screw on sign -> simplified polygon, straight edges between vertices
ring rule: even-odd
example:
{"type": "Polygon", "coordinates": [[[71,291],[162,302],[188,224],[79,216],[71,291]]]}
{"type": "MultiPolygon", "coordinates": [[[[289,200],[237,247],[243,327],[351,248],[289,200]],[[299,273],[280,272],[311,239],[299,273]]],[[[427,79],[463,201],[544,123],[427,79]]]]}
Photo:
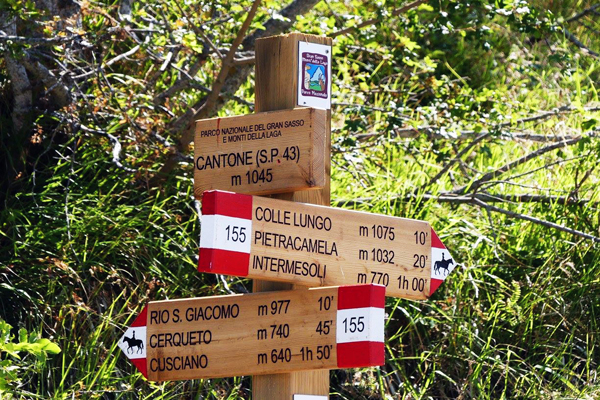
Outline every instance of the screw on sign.
{"type": "Polygon", "coordinates": [[[145,377],[153,381],[178,380],[281,373],[304,370],[364,367],[384,365],[384,319],[385,287],[377,285],[353,285],[348,286],[248,294],[150,302],[127,330],[119,342],[119,347],[145,377]]]}
{"type": "Polygon", "coordinates": [[[415,299],[426,299],[434,293],[455,266],[455,262],[428,222],[362,212],[298,203],[220,191],[206,191],[202,203],[203,218],[199,254],[198,271],[293,283],[308,286],[323,286],[374,283],[386,286],[387,296],[415,299]]]}

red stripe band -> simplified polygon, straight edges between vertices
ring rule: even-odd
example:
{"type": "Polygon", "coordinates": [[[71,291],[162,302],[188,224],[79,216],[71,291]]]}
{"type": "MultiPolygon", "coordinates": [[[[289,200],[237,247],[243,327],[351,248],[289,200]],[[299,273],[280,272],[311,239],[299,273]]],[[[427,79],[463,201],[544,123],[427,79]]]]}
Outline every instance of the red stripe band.
{"type": "Polygon", "coordinates": [[[204,248],[200,248],[199,253],[198,271],[212,273],[246,277],[248,276],[250,257],[250,253],[243,253],[218,249],[204,248]]]}
{"type": "Polygon", "coordinates": [[[337,344],[337,364],[338,368],[356,368],[374,366],[379,366],[384,364],[385,360],[384,352],[385,350],[383,342],[354,342],[337,344]]]}
{"type": "Polygon", "coordinates": [[[372,307],[381,308],[385,308],[385,287],[380,285],[368,284],[362,285],[339,286],[338,290],[338,310],[372,307]]]}
{"type": "Polygon", "coordinates": [[[431,277],[430,290],[429,296],[433,295],[436,290],[438,289],[443,282],[443,280],[432,278],[431,277]]]}
{"type": "Polygon", "coordinates": [[[433,228],[431,228],[431,235],[432,233],[431,241],[431,245],[432,247],[441,248],[445,249],[446,247],[445,246],[439,238],[433,228]]]}
{"type": "Polygon", "coordinates": [[[202,214],[205,215],[216,215],[215,214],[251,220],[252,218],[252,196],[223,191],[212,190],[210,191],[205,191],[202,200],[202,214]]]}
{"type": "Polygon", "coordinates": [[[145,358],[142,358],[138,359],[132,359],[130,360],[134,365],[143,375],[146,379],[148,378],[147,369],[147,359],[145,358]]]}
{"type": "Polygon", "coordinates": [[[129,326],[132,327],[143,327],[147,326],[147,304],[143,309],[141,313],[137,316],[133,323],[129,326]]]}

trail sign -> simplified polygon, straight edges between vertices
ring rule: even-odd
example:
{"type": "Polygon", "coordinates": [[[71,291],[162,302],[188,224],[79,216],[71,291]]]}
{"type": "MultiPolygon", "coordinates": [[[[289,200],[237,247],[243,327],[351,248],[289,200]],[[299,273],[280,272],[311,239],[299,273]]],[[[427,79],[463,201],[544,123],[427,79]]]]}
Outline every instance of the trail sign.
{"type": "Polygon", "coordinates": [[[301,190],[322,188],[325,184],[325,132],[327,115],[326,111],[312,108],[298,108],[293,110],[275,111],[243,116],[210,119],[197,121],[196,126],[194,150],[195,155],[194,192],[196,197],[200,198],[205,190],[216,189],[229,190],[251,194],[267,194],[301,190]]]}
{"type": "Polygon", "coordinates": [[[351,286],[322,288],[150,302],[119,341],[119,346],[141,373],[152,381],[179,380],[279,373],[311,369],[327,369],[377,366],[384,364],[384,316],[385,288],[377,285],[355,285],[351,286]]]}
{"type": "MultiPolygon", "coordinates": [[[[298,71],[299,42],[308,42],[331,46],[333,42],[331,38],[295,33],[256,39],[255,49],[255,112],[263,112],[281,110],[307,105],[298,102],[298,71]]],[[[257,375],[252,378],[252,394],[255,399],[290,400],[294,394],[318,395],[327,396],[330,391],[329,372],[325,370],[308,370],[282,374],[257,375]]],[[[327,110],[325,124],[325,183],[323,189],[287,192],[279,195],[286,200],[325,205],[330,205],[331,117],[331,110],[327,110]]],[[[292,284],[261,280],[252,280],[253,292],[293,289],[292,284]]]]}
{"type": "Polygon", "coordinates": [[[321,206],[297,203],[220,191],[205,192],[202,204],[203,211],[198,271],[299,284],[307,286],[322,286],[373,283],[386,286],[386,295],[414,299],[425,299],[433,294],[456,264],[428,222],[321,206]]]}
{"type": "Polygon", "coordinates": [[[298,42],[298,105],[316,107],[324,109],[331,109],[331,56],[332,46],[302,41],[298,42]]]}

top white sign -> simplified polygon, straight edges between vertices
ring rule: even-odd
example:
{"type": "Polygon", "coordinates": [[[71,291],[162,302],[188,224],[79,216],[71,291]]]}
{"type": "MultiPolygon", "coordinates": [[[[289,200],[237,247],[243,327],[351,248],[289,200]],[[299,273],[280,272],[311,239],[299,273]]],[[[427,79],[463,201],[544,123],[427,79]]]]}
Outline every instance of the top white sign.
{"type": "Polygon", "coordinates": [[[299,42],[298,67],[298,98],[297,105],[302,106],[329,109],[331,108],[331,58],[332,46],[306,42],[299,42]]]}

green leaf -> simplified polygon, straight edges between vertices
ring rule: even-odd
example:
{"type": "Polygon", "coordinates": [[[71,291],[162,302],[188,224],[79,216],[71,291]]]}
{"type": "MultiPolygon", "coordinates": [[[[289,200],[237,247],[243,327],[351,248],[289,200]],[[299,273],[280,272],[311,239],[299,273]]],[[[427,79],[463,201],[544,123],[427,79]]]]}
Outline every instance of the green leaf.
{"type": "Polygon", "coordinates": [[[45,339],[40,339],[37,343],[41,345],[41,350],[51,354],[57,354],[61,352],[61,348],[56,344],[47,339],[43,338],[45,339]]]}
{"type": "Polygon", "coordinates": [[[23,328],[22,328],[20,329],[19,330],[19,342],[24,343],[24,342],[28,342],[28,339],[27,330],[23,328]]]}
{"type": "Polygon", "coordinates": [[[10,332],[12,328],[12,326],[4,321],[4,320],[0,319],[0,349],[2,349],[2,345],[10,340],[10,332]]]}
{"type": "Polygon", "coordinates": [[[20,359],[20,357],[17,352],[21,350],[20,346],[17,345],[13,343],[7,343],[3,346],[3,350],[11,356],[15,358],[20,359]]]}
{"type": "Polygon", "coordinates": [[[266,27],[259,22],[255,22],[252,24],[252,28],[255,29],[262,30],[266,30],[266,27]]]}
{"type": "Polygon", "coordinates": [[[586,130],[591,130],[595,128],[598,124],[598,120],[592,118],[585,121],[581,124],[582,129],[586,130]]]}

